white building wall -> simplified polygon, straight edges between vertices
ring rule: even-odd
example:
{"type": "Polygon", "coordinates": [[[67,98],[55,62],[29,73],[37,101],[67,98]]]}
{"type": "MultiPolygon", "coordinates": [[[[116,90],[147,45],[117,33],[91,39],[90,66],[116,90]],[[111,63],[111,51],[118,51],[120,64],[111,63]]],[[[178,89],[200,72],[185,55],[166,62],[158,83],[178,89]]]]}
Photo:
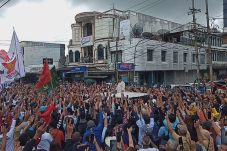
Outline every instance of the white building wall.
{"type": "Polygon", "coordinates": [[[114,25],[113,18],[96,18],[95,21],[95,39],[108,38],[113,36],[113,27],[114,25]]]}
{"type": "MultiPolygon", "coordinates": [[[[136,65],[136,71],[148,71],[167,70],[196,70],[197,68],[195,63],[192,63],[192,54],[195,53],[193,47],[178,44],[168,43],[161,42],[153,40],[148,40],[146,39],[141,41],[141,39],[139,38],[132,38],[132,40],[131,41],[125,40],[120,41],[118,50],[122,50],[122,62],[127,63],[134,63],[134,52],[136,55],[135,63],[136,65]],[[147,61],[147,49],[153,49],[153,62],[147,61]],[[165,51],[167,52],[166,57],[166,62],[162,62],[161,59],[161,51],[165,51]],[[173,63],[173,52],[178,52],[178,63],[173,63]],[[187,53],[187,63],[183,63],[183,53],[187,53]],[[136,54],[135,51],[135,46],[136,48],[136,54]]],[[[116,43],[112,42],[110,46],[111,47],[111,51],[116,51],[116,43]]],[[[200,69],[202,70],[206,69],[206,64],[200,64],[200,69]]]]}
{"type": "Polygon", "coordinates": [[[143,25],[143,31],[146,32],[157,33],[157,31],[163,29],[171,31],[171,30],[176,29],[182,26],[183,25],[173,22],[162,19],[147,15],[139,13],[131,12],[130,13],[130,20],[132,28],[135,24],[137,24],[138,23],[143,25]]]}
{"type": "Polygon", "coordinates": [[[81,28],[79,24],[73,24],[71,25],[72,31],[72,45],[75,45],[80,44],[81,34],[81,28]]]}
{"type": "Polygon", "coordinates": [[[43,58],[53,58],[53,65],[55,65],[57,69],[59,64],[59,60],[62,56],[60,54],[60,45],[47,46],[43,46],[25,45],[22,44],[24,53],[24,61],[25,67],[27,67],[31,65],[38,65],[43,64],[43,58]]]}

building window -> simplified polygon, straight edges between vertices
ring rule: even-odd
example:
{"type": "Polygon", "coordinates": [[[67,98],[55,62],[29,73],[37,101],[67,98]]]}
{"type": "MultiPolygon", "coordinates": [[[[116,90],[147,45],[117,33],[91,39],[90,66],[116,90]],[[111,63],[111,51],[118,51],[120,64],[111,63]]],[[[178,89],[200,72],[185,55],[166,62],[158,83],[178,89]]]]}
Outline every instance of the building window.
{"type": "Polygon", "coordinates": [[[218,53],[214,52],[212,54],[212,61],[217,61],[217,54],[218,53]]]}
{"type": "Polygon", "coordinates": [[[200,57],[200,64],[205,64],[205,54],[201,54],[200,57]]]}
{"type": "Polygon", "coordinates": [[[81,56],[81,62],[86,63],[93,63],[93,46],[90,46],[82,48],[84,49],[83,56],[82,58],[81,56]]]}
{"type": "Polygon", "coordinates": [[[83,28],[83,35],[84,37],[89,36],[93,35],[92,34],[92,23],[86,23],[83,28]]]}
{"type": "Polygon", "coordinates": [[[80,60],[80,52],[79,51],[75,51],[75,62],[79,62],[80,60]]]}
{"type": "Polygon", "coordinates": [[[183,56],[183,60],[186,64],[187,60],[187,53],[184,53],[183,56]]]}
{"type": "Polygon", "coordinates": [[[161,60],[162,62],[166,62],[166,53],[168,52],[164,51],[161,51],[161,60]]]}
{"type": "Polygon", "coordinates": [[[112,52],[111,55],[111,62],[113,63],[118,62],[122,62],[122,51],[115,51],[117,52],[112,52]]]}
{"type": "Polygon", "coordinates": [[[105,58],[107,61],[108,57],[108,50],[109,49],[105,48],[105,58]]]}
{"type": "Polygon", "coordinates": [[[73,62],[73,51],[71,49],[69,52],[69,61],[70,63],[73,62]]]}
{"type": "Polygon", "coordinates": [[[104,58],[104,48],[102,44],[100,44],[100,46],[99,44],[97,48],[98,56],[98,60],[103,60],[104,58]]]}
{"type": "Polygon", "coordinates": [[[178,63],[178,52],[173,52],[173,63],[178,63]]]}
{"type": "Polygon", "coordinates": [[[153,54],[154,50],[150,49],[147,49],[147,61],[153,61],[153,54]]]}
{"type": "Polygon", "coordinates": [[[195,63],[196,58],[196,54],[192,54],[192,62],[195,63]]]}

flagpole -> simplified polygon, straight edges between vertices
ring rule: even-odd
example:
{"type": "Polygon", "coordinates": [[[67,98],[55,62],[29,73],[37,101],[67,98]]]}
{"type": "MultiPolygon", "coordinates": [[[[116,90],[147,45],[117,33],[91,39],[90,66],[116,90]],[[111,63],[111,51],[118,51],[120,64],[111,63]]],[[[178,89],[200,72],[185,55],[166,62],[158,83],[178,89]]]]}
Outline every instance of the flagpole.
{"type": "Polygon", "coordinates": [[[53,90],[53,84],[51,79],[51,86],[53,90]]]}
{"type": "MultiPolygon", "coordinates": [[[[20,70],[20,67],[18,57],[18,53],[16,41],[16,35],[14,27],[13,26],[13,30],[14,42],[16,54],[17,64],[19,72],[19,81],[21,84],[21,79],[20,72],[21,74],[20,70]]],[[[19,41],[18,40],[18,42],[19,42],[19,41]]],[[[20,47],[20,46],[19,45],[19,47],[20,47]]]]}
{"type": "Polygon", "coordinates": [[[16,43],[16,39],[15,30],[13,26],[13,31],[14,41],[16,54],[17,64],[19,72],[19,83],[21,83],[20,70],[19,62],[18,58],[18,54],[17,50],[18,52],[16,45],[17,47],[16,43]]]}

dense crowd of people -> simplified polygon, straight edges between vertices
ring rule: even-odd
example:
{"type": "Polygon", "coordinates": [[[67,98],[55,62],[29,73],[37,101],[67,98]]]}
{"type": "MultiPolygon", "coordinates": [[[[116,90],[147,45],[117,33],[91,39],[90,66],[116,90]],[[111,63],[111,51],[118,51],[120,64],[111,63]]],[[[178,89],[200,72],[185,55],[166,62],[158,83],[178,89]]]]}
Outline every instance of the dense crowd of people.
{"type": "Polygon", "coordinates": [[[34,150],[38,151],[103,151],[107,150],[116,151],[132,151],[136,150],[143,151],[217,151],[227,151],[227,94],[207,91],[203,94],[199,94],[195,92],[178,89],[173,91],[162,88],[126,87],[122,81],[115,85],[110,85],[105,83],[89,85],[79,82],[59,82],[59,85],[48,93],[35,90],[33,85],[19,83],[15,83],[0,92],[0,117],[1,133],[0,138],[2,151],[30,151],[34,150]],[[147,96],[132,98],[123,94],[123,91],[139,93],[147,93],[147,96]],[[117,92],[121,94],[121,98],[116,96],[117,92]]]}

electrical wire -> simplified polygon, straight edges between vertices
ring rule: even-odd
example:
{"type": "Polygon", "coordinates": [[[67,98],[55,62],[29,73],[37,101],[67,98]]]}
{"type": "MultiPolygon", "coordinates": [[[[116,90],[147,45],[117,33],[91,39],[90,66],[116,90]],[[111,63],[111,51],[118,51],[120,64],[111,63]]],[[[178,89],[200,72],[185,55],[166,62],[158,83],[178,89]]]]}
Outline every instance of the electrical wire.
{"type": "MultiPolygon", "coordinates": [[[[154,48],[155,49],[156,49],[165,45],[166,44],[168,44],[168,42],[163,42],[163,43],[154,48]]],[[[171,30],[170,32],[183,27],[184,26],[188,24],[189,23],[185,24],[176,28],[171,30]]],[[[147,51],[135,57],[136,58],[137,58],[146,54],[147,54],[147,51]]],[[[137,46],[141,45],[149,41],[152,41],[150,39],[144,42],[142,42],[139,44],[137,46]]],[[[127,49],[121,50],[124,51],[125,51],[135,47],[137,45],[133,45],[135,46],[130,47],[127,49]]],[[[133,58],[123,61],[126,62],[130,61],[134,59],[134,56],[133,58]]]]}
{"type": "Polygon", "coordinates": [[[8,0],[0,6],[0,8],[1,8],[9,2],[11,0],[8,0]]]}
{"type": "Polygon", "coordinates": [[[144,9],[145,8],[150,7],[156,4],[157,3],[158,3],[163,0],[159,0],[155,1],[148,5],[146,5],[134,11],[140,11],[144,9]]]}
{"type": "Polygon", "coordinates": [[[136,7],[145,3],[148,1],[151,1],[149,0],[145,0],[145,1],[138,3],[126,9],[126,10],[133,9],[131,8],[136,7]]]}

